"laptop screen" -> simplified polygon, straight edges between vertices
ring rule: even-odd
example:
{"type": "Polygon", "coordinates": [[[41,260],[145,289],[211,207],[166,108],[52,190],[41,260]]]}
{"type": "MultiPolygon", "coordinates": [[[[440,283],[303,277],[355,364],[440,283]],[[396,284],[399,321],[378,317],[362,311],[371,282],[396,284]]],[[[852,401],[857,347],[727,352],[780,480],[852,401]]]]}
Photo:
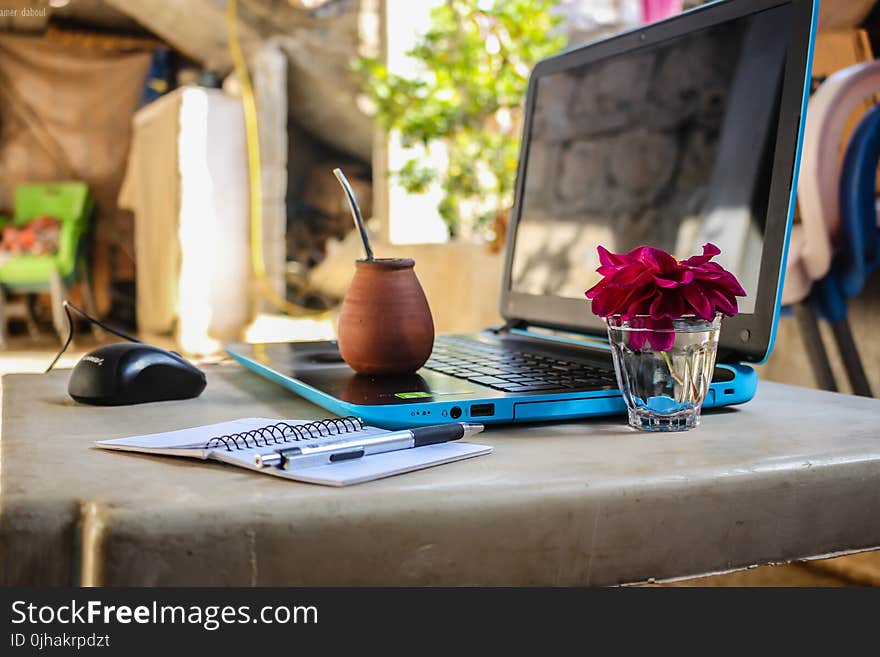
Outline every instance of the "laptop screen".
{"type": "Polygon", "coordinates": [[[597,282],[597,244],[622,253],[644,244],[662,248],[682,258],[698,253],[707,241],[719,245],[723,254],[716,259],[738,277],[749,295],[739,303],[741,314],[755,311],[776,145],[785,66],[793,20],[791,4],[785,4],[612,56],[587,62],[535,78],[529,138],[523,150],[526,160],[510,273],[510,289],[517,293],[584,300],[584,291],[597,282]]]}

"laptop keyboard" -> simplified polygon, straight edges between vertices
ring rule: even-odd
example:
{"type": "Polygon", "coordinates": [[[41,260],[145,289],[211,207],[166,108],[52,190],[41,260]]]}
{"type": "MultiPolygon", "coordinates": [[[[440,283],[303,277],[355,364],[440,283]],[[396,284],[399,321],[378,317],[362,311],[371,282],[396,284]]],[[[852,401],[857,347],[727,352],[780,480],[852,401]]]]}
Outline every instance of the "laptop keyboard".
{"type": "Polygon", "coordinates": [[[459,336],[437,336],[433,352],[424,368],[506,392],[534,392],[556,390],[616,389],[617,385],[613,369],[606,369],[588,364],[562,360],[544,354],[508,349],[459,336]]]}

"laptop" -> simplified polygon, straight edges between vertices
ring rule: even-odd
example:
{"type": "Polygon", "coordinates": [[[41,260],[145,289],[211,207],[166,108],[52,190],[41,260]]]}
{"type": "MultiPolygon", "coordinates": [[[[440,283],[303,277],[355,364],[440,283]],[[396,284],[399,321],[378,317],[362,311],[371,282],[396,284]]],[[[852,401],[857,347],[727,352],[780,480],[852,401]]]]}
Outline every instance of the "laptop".
{"type": "Polygon", "coordinates": [[[715,371],[705,408],[744,403],[756,395],[757,377],[751,365],[763,362],[773,349],[795,196],[802,130],[808,94],[817,8],[813,0],[732,0],[709,4],[661,22],[574,49],[539,62],[529,80],[515,198],[508,231],[500,304],[504,324],[474,334],[437,336],[432,357],[420,371],[410,376],[374,377],[357,375],[341,360],[335,341],[231,345],[226,350],[236,361],[332,412],[391,429],[471,419],[489,424],[564,420],[626,412],[616,381],[604,323],[592,314],[583,293],[597,281],[597,244],[619,253],[647,243],[686,258],[711,241],[723,249],[718,261],[737,276],[749,295],[740,303],[740,314],[723,322],[715,371]]]}

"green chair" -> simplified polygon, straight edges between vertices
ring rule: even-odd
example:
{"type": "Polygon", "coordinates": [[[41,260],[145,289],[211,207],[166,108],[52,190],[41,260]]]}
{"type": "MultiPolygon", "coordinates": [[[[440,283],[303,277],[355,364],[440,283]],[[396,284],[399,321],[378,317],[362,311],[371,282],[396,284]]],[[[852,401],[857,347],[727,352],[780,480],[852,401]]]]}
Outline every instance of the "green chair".
{"type": "MultiPolygon", "coordinates": [[[[82,282],[84,303],[91,314],[95,312],[85,253],[85,239],[94,210],[94,202],[86,184],[81,182],[52,182],[19,185],[14,194],[14,217],[0,224],[0,229],[11,221],[16,226],[23,226],[36,216],[47,215],[58,218],[61,223],[58,252],[53,254],[39,255],[22,254],[12,257],[0,265],[0,285],[5,299],[5,293],[30,294],[47,292],[51,293],[53,322],[60,339],[64,340],[67,328],[63,304],[69,285],[82,282]]],[[[5,339],[6,315],[5,310],[0,310],[0,340],[5,339]]]]}

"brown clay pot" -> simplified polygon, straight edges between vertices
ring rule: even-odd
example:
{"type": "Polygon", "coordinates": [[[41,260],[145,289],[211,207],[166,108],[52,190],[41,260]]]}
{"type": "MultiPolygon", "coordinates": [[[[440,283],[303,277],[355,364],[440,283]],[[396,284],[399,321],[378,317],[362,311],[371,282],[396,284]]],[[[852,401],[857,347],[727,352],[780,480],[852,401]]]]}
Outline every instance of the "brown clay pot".
{"type": "Polygon", "coordinates": [[[414,261],[410,259],[377,259],[372,261],[357,260],[355,276],[341,306],[338,331],[338,343],[341,356],[352,369],[361,374],[374,375],[403,374],[414,373],[426,362],[433,348],[434,328],[431,312],[423,290],[414,272],[414,261]]]}

